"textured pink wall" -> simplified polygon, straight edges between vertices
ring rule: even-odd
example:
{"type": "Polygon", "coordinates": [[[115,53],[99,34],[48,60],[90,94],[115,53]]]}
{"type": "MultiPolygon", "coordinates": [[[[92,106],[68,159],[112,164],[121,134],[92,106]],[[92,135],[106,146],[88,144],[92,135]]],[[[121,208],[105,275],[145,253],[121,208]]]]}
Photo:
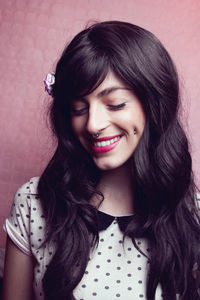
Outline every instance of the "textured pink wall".
{"type": "Polygon", "coordinates": [[[200,26],[200,0],[178,0],[174,1],[164,0],[75,0],[0,0],[0,60],[1,72],[0,89],[1,93],[0,106],[0,142],[1,146],[0,155],[0,246],[4,245],[5,235],[1,227],[10,207],[13,195],[17,188],[24,182],[33,176],[39,175],[47,162],[52,150],[51,134],[47,128],[45,113],[48,106],[48,97],[44,94],[43,79],[46,73],[51,71],[65,44],[76,33],[85,27],[88,21],[97,20],[103,21],[112,19],[128,21],[139,25],[155,33],[163,42],[176,62],[184,88],[182,89],[184,107],[186,112],[182,113],[184,123],[191,141],[194,169],[198,185],[200,181],[200,135],[199,131],[200,93],[199,83],[200,79],[200,36],[199,32],[200,26]]]}

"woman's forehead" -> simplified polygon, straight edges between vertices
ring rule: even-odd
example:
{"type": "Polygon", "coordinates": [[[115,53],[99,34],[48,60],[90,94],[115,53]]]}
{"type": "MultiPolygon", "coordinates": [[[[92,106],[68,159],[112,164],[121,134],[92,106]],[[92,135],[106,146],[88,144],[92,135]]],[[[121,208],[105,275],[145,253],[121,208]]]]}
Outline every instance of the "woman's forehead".
{"type": "Polygon", "coordinates": [[[130,89],[127,84],[124,83],[113,71],[109,71],[103,80],[99,80],[100,82],[100,84],[94,89],[92,89],[91,93],[90,93],[87,95],[91,94],[97,98],[101,98],[110,94],[118,90],[121,90],[130,89]]]}

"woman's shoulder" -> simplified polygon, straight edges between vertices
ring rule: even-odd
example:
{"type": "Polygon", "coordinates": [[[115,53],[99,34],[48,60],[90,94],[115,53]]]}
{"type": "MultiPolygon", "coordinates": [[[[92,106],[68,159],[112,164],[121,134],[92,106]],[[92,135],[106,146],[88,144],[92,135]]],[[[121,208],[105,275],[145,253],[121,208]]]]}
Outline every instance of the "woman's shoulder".
{"type": "Polygon", "coordinates": [[[32,240],[37,238],[41,227],[43,229],[45,226],[42,207],[41,202],[39,198],[37,189],[39,180],[39,177],[34,177],[20,187],[17,191],[14,198],[10,213],[8,217],[5,222],[4,228],[14,243],[24,252],[30,256],[31,250],[32,240]]]}
{"type": "Polygon", "coordinates": [[[19,188],[15,194],[11,211],[15,211],[15,213],[20,210],[20,214],[26,216],[26,218],[31,218],[32,214],[37,212],[37,216],[40,211],[42,214],[42,205],[39,197],[38,190],[38,185],[40,177],[32,177],[29,181],[25,183],[21,186],[19,188]]]}
{"type": "Polygon", "coordinates": [[[28,193],[33,194],[38,194],[38,185],[40,177],[32,177],[32,178],[21,186],[19,188],[16,193],[16,194],[19,193],[23,195],[27,195],[28,193]]]}
{"type": "MultiPolygon", "coordinates": [[[[31,201],[38,202],[38,203],[41,201],[33,201],[35,200],[39,200],[38,189],[38,185],[40,177],[34,177],[19,187],[15,194],[13,204],[14,206],[21,203],[21,204],[27,202],[25,203],[29,206],[31,205],[31,201]]],[[[21,206],[22,208],[22,205],[21,206]]]]}

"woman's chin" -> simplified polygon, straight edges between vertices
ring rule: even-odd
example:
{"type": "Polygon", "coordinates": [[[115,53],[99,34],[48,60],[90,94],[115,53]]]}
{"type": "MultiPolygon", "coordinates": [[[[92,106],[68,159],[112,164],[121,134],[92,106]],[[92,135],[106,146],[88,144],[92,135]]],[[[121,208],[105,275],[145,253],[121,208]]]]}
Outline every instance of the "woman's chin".
{"type": "Polygon", "coordinates": [[[99,169],[103,171],[110,171],[116,169],[120,167],[124,164],[124,162],[120,162],[115,160],[113,161],[109,159],[110,160],[106,160],[95,158],[94,157],[94,162],[98,169],[99,169]]]}

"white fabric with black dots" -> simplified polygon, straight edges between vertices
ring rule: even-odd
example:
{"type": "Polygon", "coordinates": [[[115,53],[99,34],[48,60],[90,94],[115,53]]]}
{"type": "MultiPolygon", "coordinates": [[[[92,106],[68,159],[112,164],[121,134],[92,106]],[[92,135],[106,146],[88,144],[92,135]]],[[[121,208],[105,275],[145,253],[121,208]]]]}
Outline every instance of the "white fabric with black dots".
{"type": "MultiPolygon", "coordinates": [[[[108,228],[99,233],[99,243],[97,248],[91,253],[89,262],[84,275],[81,281],[75,289],[74,294],[75,298],[81,300],[112,300],[116,299],[131,300],[142,300],[146,299],[145,295],[146,275],[148,272],[148,259],[135,248],[130,238],[125,238],[124,245],[122,241],[124,235],[120,230],[117,222],[115,219],[108,228]]],[[[141,250],[148,256],[150,251],[145,240],[139,239],[137,243],[141,250]]],[[[156,300],[162,299],[160,286],[158,287],[156,293],[156,300]]]]}
{"type": "MultiPolygon", "coordinates": [[[[84,275],[81,281],[75,289],[73,293],[77,300],[112,300],[116,299],[131,300],[146,300],[145,291],[146,281],[146,277],[148,273],[148,260],[147,258],[150,254],[146,240],[141,239],[137,241],[138,246],[147,256],[142,255],[134,246],[130,238],[125,238],[124,245],[122,242],[123,234],[118,225],[117,221],[114,220],[105,230],[100,231],[99,236],[100,237],[98,247],[91,251],[89,261],[84,275]]],[[[44,299],[42,287],[42,279],[49,263],[55,252],[55,247],[54,243],[41,245],[45,238],[44,236],[45,222],[40,201],[37,196],[38,177],[34,177],[17,191],[10,214],[5,223],[4,228],[13,242],[17,245],[18,248],[26,254],[35,257],[34,284],[35,299],[40,300],[44,299]]],[[[156,296],[155,300],[162,300],[161,289],[158,285],[156,292],[156,296]]]]}

